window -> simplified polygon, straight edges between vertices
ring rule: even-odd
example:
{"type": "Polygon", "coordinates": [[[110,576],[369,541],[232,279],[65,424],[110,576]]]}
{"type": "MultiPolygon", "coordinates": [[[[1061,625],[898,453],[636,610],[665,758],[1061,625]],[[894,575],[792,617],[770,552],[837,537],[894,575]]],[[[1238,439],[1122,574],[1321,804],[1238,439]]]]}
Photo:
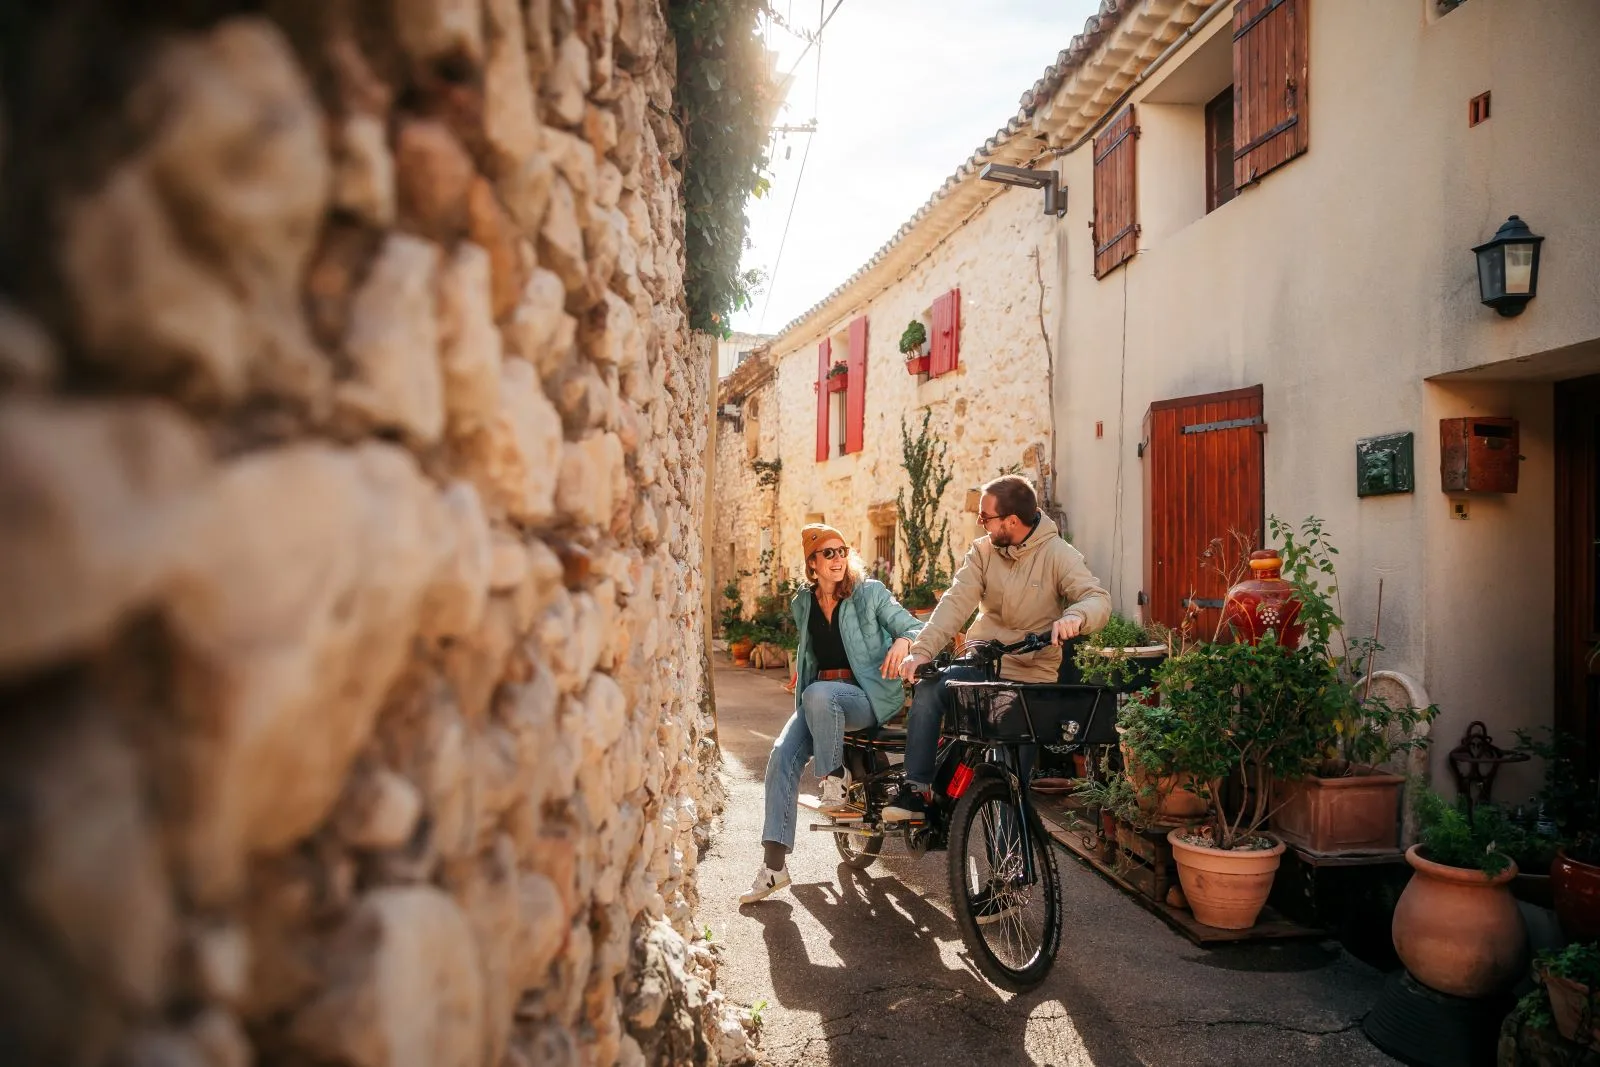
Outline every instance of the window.
{"type": "Polygon", "coordinates": [[[1135,156],[1138,129],[1134,121],[1134,109],[1130,104],[1094,140],[1094,215],[1091,226],[1094,249],[1094,275],[1100,279],[1136,254],[1139,229],[1137,222],[1135,156]]]}
{"type": "Polygon", "coordinates": [[[816,461],[823,462],[836,455],[860,452],[864,446],[864,429],[866,366],[868,332],[867,317],[861,316],[851,322],[845,332],[822,339],[818,349],[816,461]]]}
{"type": "Polygon", "coordinates": [[[1234,183],[1233,149],[1234,97],[1233,87],[1229,86],[1205,106],[1206,158],[1206,209],[1208,214],[1235,197],[1236,191],[1234,183]]]}
{"type": "Polygon", "coordinates": [[[1240,190],[1308,150],[1308,0],[1239,0],[1234,12],[1233,49],[1234,86],[1237,96],[1233,131],[1234,187],[1240,190]]]}
{"type": "Polygon", "coordinates": [[[930,332],[929,378],[935,377],[955,371],[959,365],[960,307],[960,291],[958,287],[949,291],[934,300],[929,313],[932,326],[930,332]]]}

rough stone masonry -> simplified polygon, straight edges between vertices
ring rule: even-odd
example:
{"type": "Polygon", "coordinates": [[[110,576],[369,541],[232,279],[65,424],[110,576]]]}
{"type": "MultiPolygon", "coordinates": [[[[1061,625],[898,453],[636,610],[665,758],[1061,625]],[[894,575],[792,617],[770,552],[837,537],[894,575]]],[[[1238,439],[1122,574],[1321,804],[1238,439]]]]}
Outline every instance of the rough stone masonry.
{"type": "Polygon", "coordinates": [[[685,326],[672,39],[655,0],[192,0],[164,3],[64,0],[5,15],[0,399],[0,1061],[9,1065],[489,1067],[737,1060],[744,1036],[707,985],[716,960],[693,935],[695,861],[717,803],[702,645],[702,514],[709,346],[685,326]]]}

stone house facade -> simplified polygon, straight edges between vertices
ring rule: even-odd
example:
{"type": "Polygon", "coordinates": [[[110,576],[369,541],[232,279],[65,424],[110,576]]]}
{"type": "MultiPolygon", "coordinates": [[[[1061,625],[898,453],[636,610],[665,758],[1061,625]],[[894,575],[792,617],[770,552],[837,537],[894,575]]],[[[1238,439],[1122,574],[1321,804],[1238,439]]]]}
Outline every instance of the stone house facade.
{"type": "Polygon", "coordinates": [[[239,5],[41,5],[4,42],[5,155],[0,330],[0,662],[0,851],[9,884],[0,912],[0,1060],[68,1065],[309,1063],[426,1067],[729,1062],[745,1058],[744,1034],[706,985],[715,963],[694,925],[696,859],[719,803],[701,607],[712,343],[689,334],[684,306],[673,44],[660,6],[647,0],[416,0],[364,6],[337,1],[238,14],[239,5]]]}

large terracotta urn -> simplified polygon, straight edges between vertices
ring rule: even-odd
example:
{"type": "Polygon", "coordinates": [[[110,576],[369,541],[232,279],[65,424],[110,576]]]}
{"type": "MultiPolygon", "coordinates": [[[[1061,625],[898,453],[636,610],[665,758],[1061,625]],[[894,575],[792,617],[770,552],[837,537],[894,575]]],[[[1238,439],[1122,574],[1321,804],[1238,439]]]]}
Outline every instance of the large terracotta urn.
{"type": "Polygon", "coordinates": [[[1229,588],[1222,610],[1224,627],[1231,630],[1247,643],[1257,644],[1269,629],[1276,634],[1277,643],[1292,648],[1298,647],[1304,628],[1296,622],[1302,606],[1294,594],[1293,586],[1281,577],[1282,562],[1276,550],[1258,550],[1251,553],[1249,564],[1252,576],[1229,588]]]}
{"type": "Polygon", "coordinates": [[[1238,849],[1226,850],[1195,844],[1184,839],[1189,830],[1179,828],[1170,831],[1168,835],[1184,896],[1195,919],[1205,925],[1228,930],[1247,929],[1254,925],[1268,898],[1285,846],[1281,841],[1266,849],[1238,849]]]}
{"type": "Polygon", "coordinates": [[[1504,990],[1522,974],[1527,965],[1527,934],[1524,921],[1508,886],[1518,872],[1514,862],[1492,878],[1481,871],[1438,864],[1421,855],[1421,845],[1413,845],[1405,855],[1414,872],[1395,909],[1391,932],[1397,954],[1415,980],[1438,992],[1465,998],[1483,997],[1504,990]]]}

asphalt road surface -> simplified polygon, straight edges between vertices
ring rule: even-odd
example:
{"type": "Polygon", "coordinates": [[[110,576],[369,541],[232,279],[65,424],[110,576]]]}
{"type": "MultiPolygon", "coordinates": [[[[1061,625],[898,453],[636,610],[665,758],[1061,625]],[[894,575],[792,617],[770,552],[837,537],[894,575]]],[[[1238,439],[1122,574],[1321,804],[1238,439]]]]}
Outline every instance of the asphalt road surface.
{"type": "MultiPolygon", "coordinates": [[[[760,862],[764,767],[769,748],[793,706],[778,671],[733,670],[721,656],[716,675],[718,718],[729,797],[724,823],[699,868],[700,917],[725,948],[718,984],[731,1000],[748,1006],[765,1000],[760,1050],[770,1064],[847,1067],[958,1064],[1118,1067],[1129,1065],[1339,1064],[1346,1067],[1394,1063],[1367,1042],[1358,1025],[1381,988],[1382,974],[1344,953],[1336,942],[1298,942],[1199,949],[1064,851],[1057,850],[1065,908],[1061,953],[1047,981],[1032,993],[1013,997],[988,984],[969,962],[950,911],[944,852],[915,858],[891,841],[874,867],[859,873],[840,864],[830,835],[800,828],[790,864],[793,886],[757,904],[740,908],[736,898],[748,887],[760,862]]],[[[808,775],[801,790],[816,791],[808,775]]]]}

